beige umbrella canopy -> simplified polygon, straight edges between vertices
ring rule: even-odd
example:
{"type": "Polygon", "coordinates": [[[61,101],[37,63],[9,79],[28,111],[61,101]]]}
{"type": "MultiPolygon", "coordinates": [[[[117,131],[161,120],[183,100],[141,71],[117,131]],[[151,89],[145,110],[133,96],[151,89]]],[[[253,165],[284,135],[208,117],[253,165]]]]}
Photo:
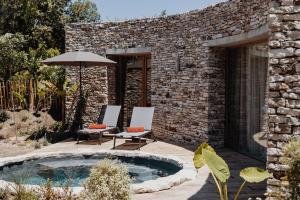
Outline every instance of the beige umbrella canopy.
{"type": "MultiPolygon", "coordinates": [[[[48,65],[54,65],[75,66],[79,66],[79,76],[80,94],[80,98],[82,98],[83,97],[82,92],[82,67],[97,66],[109,66],[117,64],[117,63],[113,61],[99,55],[90,52],[80,51],[77,51],[73,52],[69,52],[50,58],[49,58],[41,62],[48,65]]],[[[82,128],[82,122],[79,127],[82,128]]]]}
{"type": "Polygon", "coordinates": [[[69,52],[56,56],[52,58],[49,58],[43,61],[42,62],[48,65],[62,65],[75,66],[79,66],[81,65],[86,67],[89,66],[102,66],[113,65],[117,63],[113,61],[99,55],[93,53],[81,51],[76,51],[74,52],[69,52]]]}

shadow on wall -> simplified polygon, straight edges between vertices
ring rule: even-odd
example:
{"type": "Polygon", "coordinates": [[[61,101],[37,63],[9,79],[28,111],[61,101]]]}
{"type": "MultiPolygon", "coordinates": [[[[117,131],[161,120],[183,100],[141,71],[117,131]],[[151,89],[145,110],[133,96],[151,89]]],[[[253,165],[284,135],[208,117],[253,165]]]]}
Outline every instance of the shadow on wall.
{"type": "Polygon", "coordinates": [[[208,140],[210,144],[217,148],[224,147],[225,120],[225,90],[226,86],[225,71],[227,59],[226,52],[226,48],[219,48],[213,47],[215,48],[209,48],[208,66],[205,70],[203,79],[207,79],[208,85],[208,98],[207,96],[208,104],[208,112],[207,110],[208,118],[208,140]]]}

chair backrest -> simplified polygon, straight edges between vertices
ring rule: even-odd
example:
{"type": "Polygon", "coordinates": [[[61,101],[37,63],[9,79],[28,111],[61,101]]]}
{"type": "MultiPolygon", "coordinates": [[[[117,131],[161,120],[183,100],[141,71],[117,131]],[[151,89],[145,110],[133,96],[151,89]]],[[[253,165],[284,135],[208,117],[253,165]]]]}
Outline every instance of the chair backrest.
{"type": "Polygon", "coordinates": [[[154,112],[154,107],[134,107],[131,120],[130,127],[144,127],[144,129],[148,131],[152,129],[152,124],[154,112]]]}
{"type": "Polygon", "coordinates": [[[105,124],[110,127],[116,127],[117,125],[118,120],[121,108],[121,106],[118,106],[108,105],[106,109],[105,114],[103,120],[103,124],[105,124]]]}

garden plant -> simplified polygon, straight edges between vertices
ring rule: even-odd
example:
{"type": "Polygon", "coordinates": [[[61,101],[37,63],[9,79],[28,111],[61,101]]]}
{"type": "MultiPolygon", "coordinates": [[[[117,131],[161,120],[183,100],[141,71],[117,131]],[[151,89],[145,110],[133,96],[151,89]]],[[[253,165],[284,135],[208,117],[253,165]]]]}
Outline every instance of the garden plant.
{"type": "MultiPolygon", "coordinates": [[[[207,165],[216,184],[221,200],[228,200],[229,196],[228,195],[228,182],[230,175],[230,170],[227,164],[215,151],[211,146],[206,143],[202,143],[195,152],[194,159],[193,159],[195,167],[198,169],[206,165],[207,165]]],[[[246,183],[259,183],[272,176],[267,171],[256,167],[250,167],[244,169],[240,171],[240,177],[245,181],[241,185],[237,191],[234,196],[234,200],[237,200],[242,190],[246,183]]]]}

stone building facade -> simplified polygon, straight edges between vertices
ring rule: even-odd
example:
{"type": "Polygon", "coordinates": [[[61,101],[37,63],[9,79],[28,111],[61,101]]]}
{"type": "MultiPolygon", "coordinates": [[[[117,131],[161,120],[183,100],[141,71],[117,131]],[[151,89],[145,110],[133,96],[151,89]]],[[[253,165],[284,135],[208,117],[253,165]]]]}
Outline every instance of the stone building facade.
{"type": "MultiPolygon", "coordinates": [[[[209,7],[203,10],[198,10],[188,13],[160,18],[144,19],[113,23],[71,24],[66,27],[66,51],[82,49],[104,55],[108,49],[145,48],[151,48],[151,105],[155,107],[154,130],[157,137],[161,139],[171,140],[177,142],[195,145],[208,140],[216,146],[223,146],[224,142],[225,88],[225,67],[226,53],[224,48],[210,47],[207,41],[248,32],[256,29],[266,24],[269,2],[256,0],[252,1],[235,0],[209,7]],[[179,61],[181,70],[178,70],[179,61]]],[[[114,88],[108,88],[109,84],[95,91],[90,98],[87,113],[91,114],[91,118],[95,118],[101,104],[108,102],[109,94],[113,94],[114,88]]],[[[93,86],[101,80],[109,82],[114,81],[112,76],[105,75],[101,68],[86,69],[94,73],[84,73],[85,87],[93,86]],[[98,72],[105,76],[100,77],[98,72]]],[[[74,75],[70,76],[75,79],[74,75]]]]}
{"type": "MultiPolygon", "coordinates": [[[[227,47],[238,46],[259,41],[269,42],[269,70],[268,89],[266,101],[268,105],[268,122],[269,126],[267,160],[267,168],[274,173],[274,177],[268,181],[269,199],[276,199],[280,188],[280,178],[285,167],[279,164],[282,146],[294,135],[300,135],[300,74],[300,5],[299,0],[230,0],[201,10],[197,10],[182,14],[157,18],[140,19],[121,22],[94,23],[82,24],[70,24],[66,26],[66,52],[80,49],[109,56],[111,51],[134,49],[150,49],[151,58],[148,85],[148,100],[155,109],[153,128],[155,135],[160,139],[181,144],[197,145],[205,140],[217,147],[224,147],[226,112],[226,83],[227,47]]],[[[117,97],[116,86],[116,73],[117,67],[102,67],[87,68],[83,73],[84,89],[90,92],[85,119],[87,121],[95,119],[101,106],[105,104],[115,104],[117,97]]],[[[78,80],[78,70],[70,67],[66,72],[72,81],[78,80]]],[[[67,100],[67,108],[71,107],[72,97],[67,100]]],[[[135,94],[134,90],[128,93],[126,95],[135,94]]],[[[125,87],[136,84],[132,82],[125,87]]],[[[128,76],[136,77],[132,74],[128,76]]]]}
{"type": "Polygon", "coordinates": [[[268,191],[271,198],[269,199],[277,199],[284,198],[280,195],[285,189],[281,185],[280,179],[283,175],[282,171],[286,170],[286,166],[280,164],[279,159],[282,154],[281,152],[282,146],[293,137],[300,135],[300,61],[300,0],[278,0],[272,2],[272,7],[270,8],[269,21],[269,32],[270,30],[269,43],[270,50],[269,57],[269,72],[270,76],[269,81],[269,99],[268,103],[269,109],[269,131],[267,157],[267,168],[273,172],[274,178],[268,180],[268,191]]]}

